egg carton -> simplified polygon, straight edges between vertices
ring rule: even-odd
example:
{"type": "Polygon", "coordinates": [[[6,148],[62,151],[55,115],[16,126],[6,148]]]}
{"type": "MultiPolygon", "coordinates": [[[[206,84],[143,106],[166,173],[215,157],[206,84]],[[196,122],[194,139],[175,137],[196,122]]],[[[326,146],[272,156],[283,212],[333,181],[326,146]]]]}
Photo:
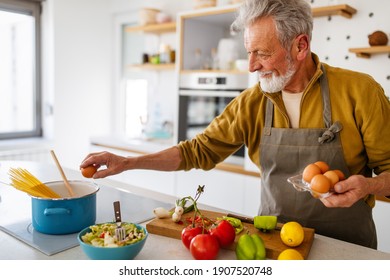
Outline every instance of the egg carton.
{"type": "Polygon", "coordinates": [[[328,197],[332,194],[331,192],[321,193],[318,192],[311,189],[310,183],[305,182],[302,177],[302,174],[300,174],[288,178],[287,181],[293,185],[296,190],[301,192],[306,191],[310,192],[313,197],[318,198],[324,198],[328,197]]]}

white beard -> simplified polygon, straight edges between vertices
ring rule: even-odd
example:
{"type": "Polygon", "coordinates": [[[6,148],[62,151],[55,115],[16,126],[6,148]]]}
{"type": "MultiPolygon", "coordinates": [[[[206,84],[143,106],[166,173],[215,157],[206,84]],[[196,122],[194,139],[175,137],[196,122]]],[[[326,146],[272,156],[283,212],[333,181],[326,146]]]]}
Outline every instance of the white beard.
{"type": "Polygon", "coordinates": [[[261,89],[265,92],[273,93],[281,91],[286,85],[290,80],[291,78],[295,73],[295,70],[292,65],[289,61],[288,65],[288,69],[285,75],[283,76],[276,76],[272,71],[262,72],[258,71],[259,78],[261,89]],[[271,77],[265,77],[266,74],[271,74],[271,77]]]}

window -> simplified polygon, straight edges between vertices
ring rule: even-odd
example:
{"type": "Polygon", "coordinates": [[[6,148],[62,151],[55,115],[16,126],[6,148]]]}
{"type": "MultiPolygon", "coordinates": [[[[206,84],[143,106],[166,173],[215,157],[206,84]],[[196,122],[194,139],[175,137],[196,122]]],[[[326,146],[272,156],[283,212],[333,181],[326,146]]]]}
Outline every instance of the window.
{"type": "Polygon", "coordinates": [[[125,121],[125,131],[126,137],[131,138],[138,138],[143,136],[145,132],[147,121],[147,91],[148,83],[146,79],[128,79],[126,82],[126,92],[125,121]]]}
{"type": "Polygon", "coordinates": [[[11,139],[25,137],[34,137],[42,135],[41,107],[40,67],[40,1],[14,0],[0,0],[0,98],[0,139],[11,139]]]}

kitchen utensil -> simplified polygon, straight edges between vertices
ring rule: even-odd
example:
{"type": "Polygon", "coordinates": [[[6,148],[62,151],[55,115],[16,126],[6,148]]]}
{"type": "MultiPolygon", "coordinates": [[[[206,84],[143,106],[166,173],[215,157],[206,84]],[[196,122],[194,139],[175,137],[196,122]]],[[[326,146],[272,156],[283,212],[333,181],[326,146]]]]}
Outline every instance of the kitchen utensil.
{"type": "Polygon", "coordinates": [[[71,179],[70,183],[75,193],[75,197],[67,197],[68,191],[63,181],[46,182],[45,184],[54,191],[59,194],[60,198],[53,198],[31,197],[32,217],[32,225],[35,230],[45,234],[68,234],[78,232],[86,227],[94,224],[96,220],[96,194],[100,188],[92,182],[84,181],[72,181],[71,179]]]}
{"type": "Polygon", "coordinates": [[[248,68],[248,59],[237,59],[235,62],[235,68],[239,71],[246,72],[244,71],[248,72],[249,71],[248,68]]]}
{"type": "Polygon", "coordinates": [[[252,224],[254,223],[254,219],[252,217],[248,217],[235,214],[229,213],[225,216],[234,218],[238,219],[242,222],[243,222],[247,223],[252,224]]]}
{"type": "Polygon", "coordinates": [[[121,227],[122,220],[121,219],[120,202],[118,201],[116,201],[112,204],[114,205],[115,221],[117,225],[117,227],[115,230],[115,235],[118,241],[122,241],[124,240],[126,236],[126,232],[124,228],[121,227]]]}
{"type": "Polygon", "coordinates": [[[144,8],[139,11],[139,24],[142,26],[152,24],[156,24],[156,17],[161,11],[162,10],[151,8],[144,8]]]}
{"type": "MultiPolygon", "coordinates": [[[[254,218],[245,216],[238,215],[236,214],[229,213],[225,216],[238,219],[242,222],[250,224],[254,224],[254,218]]],[[[275,227],[276,232],[281,230],[281,228],[280,224],[275,227]]]]}
{"type": "Polygon", "coordinates": [[[199,9],[204,8],[215,7],[217,3],[217,0],[194,0],[194,9],[199,9]]]}
{"type": "Polygon", "coordinates": [[[50,151],[53,158],[62,177],[64,181],[65,185],[68,190],[70,196],[72,197],[74,196],[74,192],[73,192],[72,188],[69,183],[61,166],[53,150],[50,151]]]}
{"type": "MultiPolygon", "coordinates": [[[[236,245],[239,238],[242,234],[250,233],[255,233],[261,236],[267,249],[267,259],[276,259],[281,252],[289,247],[282,242],[280,238],[280,230],[273,230],[265,233],[255,228],[253,224],[245,222],[243,222],[244,229],[240,234],[236,236],[234,244],[225,249],[235,250],[236,245]]],[[[181,232],[186,225],[172,222],[170,219],[160,219],[156,218],[145,225],[149,233],[155,234],[177,239],[181,239],[181,232]]],[[[304,227],[304,240],[302,244],[294,248],[300,252],[305,259],[308,257],[314,238],[314,229],[304,227]]],[[[216,220],[228,214],[205,210],[200,209],[202,215],[213,220],[216,220]]],[[[182,215],[182,220],[186,220],[188,218],[193,217],[193,212],[189,212],[182,215]]],[[[283,224],[278,223],[277,227],[280,228],[283,224]]]]}
{"type": "Polygon", "coordinates": [[[45,198],[59,198],[60,196],[55,192],[51,188],[44,184],[28,171],[22,168],[10,168],[8,173],[9,173],[11,181],[10,185],[33,196],[45,198]]]}
{"type": "Polygon", "coordinates": [[[238,47],[237,43],[234,39],[230,38],[221,38],[218,44],[218,53],[219,69],[222,70],[232,70],[234,67],[234,63],[237,58],[238,60],[238,47]]]}

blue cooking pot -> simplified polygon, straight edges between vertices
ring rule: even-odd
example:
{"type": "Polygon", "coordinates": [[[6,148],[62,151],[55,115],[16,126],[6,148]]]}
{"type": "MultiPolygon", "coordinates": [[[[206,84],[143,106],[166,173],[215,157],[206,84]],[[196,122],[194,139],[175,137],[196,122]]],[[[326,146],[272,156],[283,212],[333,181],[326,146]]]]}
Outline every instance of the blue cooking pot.
{"type": "Polygon", "coordinates": [[[91,225],[95,224],[96,218],[96,194],[100,188],[97,185],[91,182],[83,181],[69,181],[70,184],[76,196],[70,197],[63,181],[58,181],[56,182],[49,182],[45,184],[61,196],[61,198],[50,198],[32,197],[32,224],[35,230],[47,234],[68,234],[77,232],[91,225]]]}

